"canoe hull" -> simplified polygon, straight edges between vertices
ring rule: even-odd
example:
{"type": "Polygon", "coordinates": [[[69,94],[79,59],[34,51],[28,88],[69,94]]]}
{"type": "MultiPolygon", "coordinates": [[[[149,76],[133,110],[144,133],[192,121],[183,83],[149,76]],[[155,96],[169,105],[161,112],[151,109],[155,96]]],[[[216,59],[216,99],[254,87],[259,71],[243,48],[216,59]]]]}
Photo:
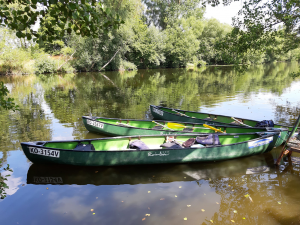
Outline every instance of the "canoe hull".
{"type": "Polygon", "coordinates": [[[21,143],[24,152],[27,158],[34,163],[46,163],[70,165],[89,166],[107,166],[130,165],[153,164],[181,163],[204,162],[226,160],[260,154],[270,151],[273,149],[278,138],[279,133],[274,133],[274,134],[263,136],[264,137],[254,139],[250,141],[227,145],[205,147],[205,148],[168,149],[132,150],[104,151],[79,151],[60,149],[50,148],[37,145],[33,142],[29,143],[21,143]],[[31,153],[32,149],[39,150],[41,149],[46,152],[49,150],[54,150],[58,152],[59,157],[54,157],[35,154],[31,153]]]}

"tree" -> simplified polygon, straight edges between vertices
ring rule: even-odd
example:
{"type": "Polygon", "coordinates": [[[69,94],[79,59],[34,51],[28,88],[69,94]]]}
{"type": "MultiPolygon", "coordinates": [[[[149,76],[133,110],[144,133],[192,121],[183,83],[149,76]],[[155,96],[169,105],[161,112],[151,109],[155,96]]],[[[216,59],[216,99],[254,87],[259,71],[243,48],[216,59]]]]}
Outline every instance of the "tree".
{"type": "MultiPolygon", "coordinates": [[[[240,17],[233,18],[233,24],[234,28],[220,46],[224,49],[230,49],[230,51],[240,55],[247,55],[251,51],[263,52],[269,47],[273,45],[278,37],[283,38],[281,52],[287,52],[298,47],[300,43],[300,0],[248,0],[243,3],[243,6],[239,13],[240,17]]],[[[210,4],[214,6],[221,4],[228,5],[235,0],[205,0],[203,4],[210,4]]],[[[246,61],[242,60],[237,63],[243,63],[246,61]]]]}
{"type": "Polygon", "coordinates": [[[119,15],[112,16],[110,9],[100,2],[95,0],[74,0],[72,1],[66,0],[0,0],[0,24],[16,31],[17,37],[31,40],[33,36],[41,43],[46,40],[51,41],[58,37],[63,37],[66,31],[69,35],[72,31],[83,36],[96,36],[96,30],[99,28],[108,31],[111,27],[115,29],[123,22],[119,20],[119,15]],[[33,30],[31,27],[39,22],[40,26],[45,28],[42,35],[33,30]],[[98,23],[102,20],[102,25],[100,28],[94,25],[98,23]],[[54,29],[56,24],[60,29],[54,29]]]}

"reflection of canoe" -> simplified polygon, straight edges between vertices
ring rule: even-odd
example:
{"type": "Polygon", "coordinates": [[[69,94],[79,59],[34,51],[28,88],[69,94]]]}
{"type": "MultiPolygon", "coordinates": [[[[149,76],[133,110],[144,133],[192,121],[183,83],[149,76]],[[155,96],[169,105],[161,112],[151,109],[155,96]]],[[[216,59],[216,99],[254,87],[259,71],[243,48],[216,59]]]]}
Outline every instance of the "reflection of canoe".
{"type": "MultiPolygon", "coordinates": [[[[200,135],[185,134],[176,136],[161,135],[159,136],[138,136],[118,137],[94,139],[63,141],[35,142],[21,143],[24,153],[29,160],[35,163],[48,163],[72,165],[93,166],[131,165],[144,164],[182,163],[225,160],[259,154],[272,150],[279,136],[279,132],[259,132],[255,133],[231,134],[219,134],[218,138],[221,144],[217,145],[200,146],[198,145],[187,148],[163,148],[159,146],[169,141],[175,140],[181,143],[191,138],[195,138],[200,135]],[[129,143],[140,140],[150,149],[139,150],[133,149],[129,149],[129,143]],[[90,147],[90,149],[81,150],[80,149],[90,147]]],[[[208,135],[202,134],[201,138],[208,135]]]]}
{"type": "MultiPolygon", "coordinates": [[[[166,107],[150,105],[151,114],[152,114],[154,118],[159,120],[178,121],[188,122],[195,123],[205,123],[209,125],[220,125],[224,124],[239,125],[239,123],[238,123],[229,116],[220,115],[208,113],[195,112],[169,108],[166,107]]],[[[244,123],[245,124],[254,127],[259,121],[240,118],[234,118],[237,119],[244,123]]],[[[280,125],[275,123],[274,127],[276,128],[287,127],[287,126],[280,125]]],[[[291,131],[293,127],[289,126],[289,130],[291,131]]]]}
{"type": "Polygon", "coordinates": [[[149,165],[138,166],[104,167],[86,167],[76,166],[52,165],[32,164],[29,169],[27,175],[27,184],[51,184],[55,185],[71,184],[84,185],[88,184],[99,185],[143,184],[148,183],[167,183],[177,181],[192,181],[204,179],[205,180],[212,180],[224,177],[229,177],[245,175],[249,169],[255,170],[255,168],[274,166],[273,156],[269,153],[252,157],[214,163],[190,164],[149,165]]]}

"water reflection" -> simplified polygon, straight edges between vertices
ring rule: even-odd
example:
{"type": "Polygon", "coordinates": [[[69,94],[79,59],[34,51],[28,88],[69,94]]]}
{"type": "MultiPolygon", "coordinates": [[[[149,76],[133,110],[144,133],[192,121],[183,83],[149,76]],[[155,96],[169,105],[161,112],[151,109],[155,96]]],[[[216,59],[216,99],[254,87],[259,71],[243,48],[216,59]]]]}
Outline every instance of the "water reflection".
{"type": "Polygon", "coordinates": [[[274,167],[273,158],[271,154],[264,154],[264,157],[252,158],[245,158],[238,160],[233,160],[216,163],[194,164],[156,165],[116,167],[85,167],[54,165],[44,165],[34,164],[29,168],[27,176],[27,184],[73,184],[84,185],[88,184],[99,185],[142,184],[140,183],[161,183],[179,181],[192,181],[217,179],[223,177],[239,176],[249,174],[266,172],[270,171],[266,169],[262,170],[261,168],[265,168],[274,167]]]}
{"type": "Polygon", "coordinates": [[[235,224],[297,224],[299,220],[299,207],[300,195],[297,190],[300,184],[299,175],[300,168],[299,163],[299,158],[294,156],[290,162],[285,162],[280,168],[274,167],[274,161],[281,150],[277,148],[274,152],[241,159],[215,163],[127,167],[78,167],[31,165],[27,175],[27,183],[49,188],[54,189],[52,198],[60,199],[51,205],[54,209],[53,215],[61,214],[71,210],[76,219],[75,224],[82,222],[82,218],[88,219],[92,214],[86,203],[89,203],[96,214],[99,221],[104,217],[105,224],[112,223],[139,224],[143,221],[148,224],[180,224],[184,222],[188,224],[211,224],[210,220],[215,224],[235,224]],[[68,186],[68,190],[74,194],[62,197],[58,191],[61,185],[68,186]],[[104,209],[108,211],[109,215],[99,211],[104,209]],[[83,196],[75,194],[83,192],[83,196]],[[70,189],[74,184],[78,185],[70,189]],[[145,217],[148,213],[151,217],[145,217]],[[119,215],[115,219],[113,215],[119,215]],[[77,205],[74,209],[73,203],[77,205]],[[75,212],[80,214],[75,216],[75,212]],[[183,221],[186,216],[187,221],[183,221]]]}
{"type": "Polygon", "coordinates": [[[272,166],[281,149],[275,149],[271,153],[252,157],[215,163],[128,167],[97,167],[89,168],[39,165],[31,165],[20,150],[20,141],[63,140],[102,137],[98,135],[87,132],[82,122],[81,116],[91,113],[95,116],[143,119],[151,119],[148,108],[149,104],[153,104],[196,111],[207,111],[212,113],[239,116],[252,119],[272,119],[276,122],[291,125],[299,113],[300,79],[293,80],[288,74],[298,69],[298,63],[277,63],[273,64],[255,66],[243,75],[239,75],[230,67],[209,67],[196,71],[188,71],[184,69],[141,70],[133,72],[80,73],[80,74],[2,77],[0,79],[10,87],[12,97],[16,98],[21,110],[17,112],[2,111],[0,115],[1,128],[0,133],[1,160],[10,164],[14,171],[9,181],[9,196],[1,201],[0,208],[1,220],[3,224],[173,224],[211,224],[210,219],[215,224],[238,224],[300,224],[299,218],[300,212],[299,174],[300,166],[299,154],[294,153],[291,161],[282,162],[281,168],[272,166]]]}

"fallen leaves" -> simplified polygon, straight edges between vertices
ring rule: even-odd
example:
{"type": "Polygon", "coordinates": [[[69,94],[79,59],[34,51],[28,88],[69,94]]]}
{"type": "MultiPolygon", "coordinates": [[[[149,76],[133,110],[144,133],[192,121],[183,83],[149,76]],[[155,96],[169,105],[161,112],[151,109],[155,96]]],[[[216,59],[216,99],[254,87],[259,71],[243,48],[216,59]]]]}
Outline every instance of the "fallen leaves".
{"type": "Polygon", "coordinates": [[[216,204],[219,204],[217,201],[216,204]]]}
{"type": "Polygon", "coordinates": [[[143,218],[142,221],[146,220],[146,218],[143,218]]]}
{"type": "Polygon", "coordinates": [[[150,214],[145,214],[145,216],[150,216],[150,214]]]}
{"type": "Polygon", "coordinates": [[[235,213],[237,213],[237,210],[232,211],[235,213]]]}
{"type": "Polygon", "coordinates": [[[185,220],[187,220],[187,217],[182,218],[185,220]]]}
{"type": "Polygon", "coordinates": [[[234,219],[233,221],[232,219],[231,222],[235,223],[234,219]]]}
{"type": "Polygon", "coordinates": [[[91,212],[95,211],[93,210],[95,209],[91,209],[91,212]]]}
{"type": "Polygon", "coordinates": [[[213,220],[210,220],[211,223],[213,223],[213,220]]]}
{"type": "Polygon", "coordinates": [[[253,201],[249,194],[245,195],[244,195],[247,199],[248,197],[251,202],[253,202],[253,201]]]}
{"type": "Polygon", "coordinates": [[[177,197],[177,195],[174,196],[177,197]]]}
{"type": "Polygon", "coordinates": [[[280,200],[279,202],[278,200],[278,204],[281,204],[280,200]]]}
{"type": "Polygon", "coordinates": [[[187,205],[187,207],[191,207],[191,205],[187,205]]]}
{"type": "Polygon", "coordinates": [[[46,189],[48,190],[50,188],[47,187],[46,189]]]}
{"type": "Polygon", "coordinates": [[[179,188],[182,188],[182,186],[179,186],[179,188]]]}
{"type": "Polygon", "coordinates": [[[206,210],[202,209],[200,210],[203,212],[206,210]]]}
{"type": "Polygon", "coordinates": [[[148,191],[148,193],[151,193],[151,191],[148,191]]]}

